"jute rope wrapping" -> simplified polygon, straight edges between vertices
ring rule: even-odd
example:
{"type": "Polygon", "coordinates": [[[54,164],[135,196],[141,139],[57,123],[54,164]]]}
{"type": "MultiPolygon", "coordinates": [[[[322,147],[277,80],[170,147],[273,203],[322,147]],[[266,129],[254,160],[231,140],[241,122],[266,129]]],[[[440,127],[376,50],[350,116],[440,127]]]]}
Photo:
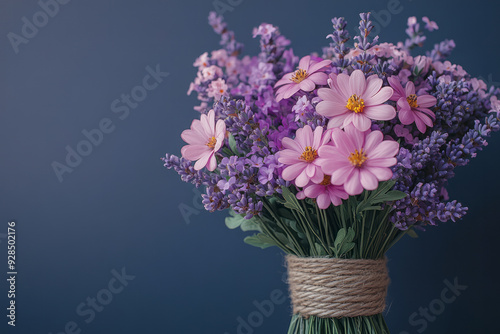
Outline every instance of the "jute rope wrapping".
{"type": "Polygon", "coordinates": [[[386,259],[378,260],[350,259],[324,258],[301,258],[291,255],[287,257],[288,271],[288,279],[294,315],[299,314],[306,319],[313,315],[322,318],[336,318],[345,317],[368,316],[381,313],[385,307],[385,299],[389,282],[386,259]]]}

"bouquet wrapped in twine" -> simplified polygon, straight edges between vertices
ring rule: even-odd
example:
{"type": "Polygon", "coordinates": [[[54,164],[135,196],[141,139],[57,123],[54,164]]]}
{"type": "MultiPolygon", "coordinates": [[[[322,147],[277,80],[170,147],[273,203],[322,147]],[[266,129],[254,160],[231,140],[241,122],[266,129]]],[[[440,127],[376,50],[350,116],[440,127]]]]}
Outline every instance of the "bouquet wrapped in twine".
{"type": "Polygon", "coordinates": [[[371,36],[372,25],[369,12],[360,14],[359,34],[351,38],[343,18],[333,18],[333,32],[327,36],[331,43],[320,52],[298,57],[290,47],[290,43],[274,25],[263,24],[253,30],[253,38],[260,38],[261,52],[256,56],[242,56],[242,46],[219,16],[211,12],[208,22],[221,37],[222,48],[200,56],[193,64],[199,71],[188,92],[196,92],[201,104],[194,108],[202,115],[181,135],[186,144],[181,151],[182,156],[168,155],[163,159],[166,167],[175,170],[183,180],[204,188],[203,203],[208,211],[229,209],[226,226],[255,232],[244,239],[247,244],[263,248],[278,245],[286,254],[293,313],[289,333],[389,333],[382,314],[389,281],[385,253],[406,234],[412,235],[426,226],[462,218],[468,209],[449,197],[446,188],[456,167],[465,165],[487,144],[486,137],[500,128],[498,90],[469,75],[463,67],[445,60],[454,48],[453,40],[442,41],[421,55],[412,54],[427,40],[423,32],[438,29],[437,24],[424,16],[420,24],[415,17],[408,18],[407,39],[396,44],[378,42],[378,36],[371,36]]]}

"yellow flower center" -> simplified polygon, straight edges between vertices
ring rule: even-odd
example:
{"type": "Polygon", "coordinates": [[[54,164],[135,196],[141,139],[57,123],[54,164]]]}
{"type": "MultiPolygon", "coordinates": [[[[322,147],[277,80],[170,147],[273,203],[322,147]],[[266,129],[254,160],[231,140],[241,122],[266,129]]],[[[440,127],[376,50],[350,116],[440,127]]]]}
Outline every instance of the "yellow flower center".
{"type": "Polygon", "coordinates": [[[324,177],[323,181],[319,184],[325,186],[332,184],[331,183],[331,176],[325,174],[324,177]]]}
{"type": "Polygon", "coordinates": [[[309,163],[315,160],[318,156],[317,150],[316,150],[309,146],[307,146],[302,154],[299,158],[300,159],[305,161],[309,163]]]}
{"type": "Polygon", "coordinates": [[[209,141],[206,144],[209,148],[214,149],[215,149],[215,148],[217,141],[215,137],[213,137],[215,136],[211,137],[209,141]]]}
{"type": "Polygon", "coordinates": [[[305,79],[306,79],[308,75],[306,71],[302,69],[299,68],[299,69],[295,71],[295,72],[290,79],[292,81],[296,83],[300,83],[301,82],[305,79]]]}
{"type": "Polygon", "coordinates": [[[365,101],[355,94],[353,94],[348,100],[346,107],[348,109],[355,112],[355,113],[359,113],[363,112],[364,106],[365,106],[364,102],[365,101]]]}
{"type": "Polygon", "coordinates": [[[361,167],[366,160],[368,159],[366,155],[363,151],[363,149],[362,149],[359,151],[358,152],[357,148],[353,154],[352,152],[348,158],[352,165],[356,167],[361,167]]]}
{"type": "Polygon", "coordinates": [[[410,107],[415,108],[419,107],[418,106],[417,101],[417,96],[414,94],[412,94],[407,97],[407,102],[409,103],[410,107]]]}

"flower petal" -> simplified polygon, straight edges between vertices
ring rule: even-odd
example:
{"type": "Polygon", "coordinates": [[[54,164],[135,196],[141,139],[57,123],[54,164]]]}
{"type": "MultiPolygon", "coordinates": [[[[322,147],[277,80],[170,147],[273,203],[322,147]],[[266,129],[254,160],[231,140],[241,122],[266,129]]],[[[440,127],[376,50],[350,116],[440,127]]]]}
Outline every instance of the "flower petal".
{"type": "Polygon", "coordinates": [[[299,69],[303,69],[303,70],[307,71],[309,70],[310,58],[312,58],[308,55],[300,59],[299,64],[299,69]]]}
{"type": "Polygon", "coordinates": [[[437,102],[437,100],[434,96],[430,95],[422,95],[417,97],[417,103],[419,107],[422,107],[427,108],[435,106],[437,102]]]}
{"type": "Polygon", "coordinates": [[[302,173],[307,165],[306,163],[300,163],[298,164],[290,165],[283,170],[282,175],[283,179],[287,180],[288,181],[292,181],[301,173],[302,173]]]}
{"type": "Polygon", "coordinates": [[[364,168],[363,168],[359,170],[360,176],[360,182],[364,189],[369,190],[375,190],[378,186],[378,180],[376,176],[366,169],[364,168]]]}
{"type": "Polygon", "coordinates": [[[350,112],[349,111],[345,106],[332,101],[320,101],[316,107],[316,109],[317,113],[328,118],[331,118],[335,116],[341,115],[345,113],[350,112]]]}
{"type": "Polygon", "coordinates": [[[200,170],[206,166],[209,160],[213,155],[213,151],[210,151],[205,154],[201,156],[199,160],[197,160],[194,166],[195,171],[196,170],[200,170]]]}
{"type": "Polygon", "coordinates": [[[317,85],[325,85],[327,84],[328,76],[326,73],[321,72],[317,72],[310,75],[309,75],[307,79],[311,80],[313,82],[317,85]]]}
{"type": "Polygon", "coordinates": [[[408,109],[404,108],[406,109],[401,109],[398,114],[399,120],[400,120],[402,124],[407,125],[411,124],[415,121],[415,117],[414,112],[410,109],[408,109]]]}
{"type": "Polygon", "coordinates": [[[389,158],[393,157],[397,154],[399,150],[399,146],[398,142],[390,140],[386,140],[381,143],[374,149],[370,152],[367,152],[367,155],[368,159],[385,158],[389,158]]]}
{"type": "Polygon", "coordinates": [[[364,92],[366,87],[365,80],[365,76],[361,70],[356,70],[350,75],[349,82],[349,86],[351,94],[355,94],[361,97],[362,96],[364,92]]]}
{"type": "Polygon", "coordinates": [[[343,185],[351,175],[355,169],[355,167],[351,165],[350,165],[343,167],[336,170],[331,173],[331,183],[335,185],[343,185]]]}
{"type": "MultiPolygon", "coordinates": [[[[309,73],[313,74],[319,70],[327,66],[331,63],[331,60],[323,60],[314,64],[309,67],[308,72],[309,73]]],[[[325,79],[325,83],[326,85],[326,81],[325,79]]]]}
{"type": "Polygon", "coordinates": [[[309,182],[310,178],[308,177],[306,172],[306,168],[304,168],[300,174],[295,178],[295,183],[298,187],[302,187],[306,186],[309,182]]]}
{"type": "Polygon", "coordinates": [[[315,84],[310,78],[306,78],[298,84],[301,90],[306,91],[304,92],[309,92],[315,89],[316,85],[315,84]]]}
{"type": "Polygon", "coordinates": [[[375,95],[371,96],[363,96],[366,108],[368,106],[375,106],[384,103],[392,97],[394,90],[390,87],[387,86],[382,88],[375,95]]]}
{"type": "Polygon", "coordinates": [[[377,77],[379,76],[376,75],[370,75],[366,80],[366,87],[365,91],[363,95],[366,99],[367,98],[374,96],[379,91],[382,86],[383,82],[383,80],[377,77]]]}
{"type": "Polygon", "coordinates": [[[181,148],[181,155],[186,159],[192,161],[198,160],[199,159],[205,155],[208,154],[214,150],[210,149],[207,145],[186,145],[181,148]]]}
{"type": "Polygon", "coordinates": [[[385,104],[381,104],[383,105],[372,106],[368,106],[364,108],[363,114],[369,118],[375,120],[392,120],[395,116],[396,118],[396,110],[391,105],[385,104]]]}
{"type": "Polygon", "coordinates": [[[391,179],[393,175],[393,173],[390,168],[378,167],[367,167],[366,169],[371,173],[377,177],[378,181],[386,181],[391,179]]]}
{"type": "Polygon", "coordinates": [[[369,129],[370,129],[372,123],[370,119],[364,115],[363,115],[360,113],[354,113],[353,118],[353,123],[356,128],[357,129],[362,132],[366,131],[369,129]]]}
{"type": "Polygon", "coordinates": [[[356,195],[361,194],[363,190],[363,186],[361,184],[360,180],[359,169],[355,168],[354,167],[353,171],[344,184],[345,191],[350,195],[356,195]]]}

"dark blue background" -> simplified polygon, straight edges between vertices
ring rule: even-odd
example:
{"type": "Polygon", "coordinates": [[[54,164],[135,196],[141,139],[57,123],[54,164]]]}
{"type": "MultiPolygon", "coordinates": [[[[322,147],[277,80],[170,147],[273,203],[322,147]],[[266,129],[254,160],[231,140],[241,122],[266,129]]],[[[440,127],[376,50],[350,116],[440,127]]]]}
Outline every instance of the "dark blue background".
{"type": "MultiPolygon", "coordinates": [[[[24,15],[30,20],[40,8],[36,1],[1,0],[0,11],[0,233],[7,233],[7,221],[16,219],[18,240],[17,327],[7,326],[6,269],[0,274],[0,333],[61,333],[69,321],[75,321],[83,333],[237,333],[238,317],[246,318],[257,309],[252,301],[264,301],[276,289],[286,293],[286,286],[282,281],[283,257],[278,249],[259,250],[243,243],[243,232],[227,230],[223,221],[225,213],[209,214],[201,209],[186,222],[179,211],[179,204],[195,208],[193,186],[182,183],[174,172],[165,170],[160,159],[166,152],[178,153],[182,144],[179,134],[197,117],[195,97],[185,94],[197,71],[191,65],[199,54],[218,48],[218,38],[207,24],[208,11],[213,10],[212,1],[72,1],[59,7],[59,12],[15,53],[6,35],[10,32],[20,34],[24,15]],[[51,167],[52,161],[64,162],[67,144],[74,148],[84,137],[81,130],[96,128],[101,119],[110,118],[116,128],[60,183],[51,167]],[[157,66],[170,75],[122,121],[110,109],[111,102],[141,83],[147,68],[157,66]],[[108,286],[113,270],[123,269],[135,278],[88,324],[74,312],[79,304],[108,286]]],[[[468,288],[434,320],[429,322],[425,333],[492,333],[497,331],[498,292],[498,205],[500,136],[494,137],[486,150],[466,168],[459,170],[448,191],[471,209],[464,220],[431,228],[417,239],[406,238],[389,252],[391,281],[386,318],[393,333],[415,333],[423,327],[410,325],[408,317],[440,296],[446,281],[456,279],[468,288]]],[[[443,2],[401,0],[402,11],[382,24],[380,34],[383,41],[403,40],[407,16],[428,16],[440,25],[440,31],[430,34],[428,46],[445,38],[455,39],[457,47],[451,58],[473,75],[484,77],[489,83],[500,81],[498,4],[487,0],[443,2]]],[[[325,45],[333,16],[345,16],[354,32],[360,11],[386,11],[388,1],[285,1],[245,0],[224,15],[239,40],[247,45],[246,53],[256,54],[259,42],[251,38],[252,28],[263,22],[274,23],[291,41],[297,55],[302,56],[325,45]]],[[[285,333],[291,312],[288,301],[276,308],[253,333],[285,333]]],[[[0,234],[0,260],[6,263],[6,238],[0,234]]]]}

